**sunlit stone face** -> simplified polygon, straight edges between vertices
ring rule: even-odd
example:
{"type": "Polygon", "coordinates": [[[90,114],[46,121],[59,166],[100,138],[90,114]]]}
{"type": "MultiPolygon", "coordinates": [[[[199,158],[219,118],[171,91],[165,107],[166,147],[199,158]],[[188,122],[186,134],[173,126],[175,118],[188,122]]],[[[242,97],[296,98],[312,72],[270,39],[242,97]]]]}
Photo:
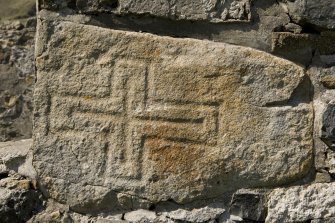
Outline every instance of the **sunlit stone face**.
{"type": "Polygon", "coordinates": [[[201,198],[208,198],[243,187],[260,186],[274,186],[300,179],[309,170],[312,160],[312,109],[307,91],[302,91],[309,84],[302,69],[293,63],[253,49],[206,41],[187,39],[176,39],[145,34],[118,31],[67,22],[50,23],[43,21],[39,27],[45,32],[40,34],[37,49],[37,81],[35,93],[35,110],[34,164],[41,179],[53,198],[71,205],[74,209],[87,212],[96,200],[102,201],[93,208],[100,210],[117,209],[117,193],[123,193],[154,202],[171,199],[182,203],[201,198]],[[103,204],[113,200],[116,206],[103,204]]]}

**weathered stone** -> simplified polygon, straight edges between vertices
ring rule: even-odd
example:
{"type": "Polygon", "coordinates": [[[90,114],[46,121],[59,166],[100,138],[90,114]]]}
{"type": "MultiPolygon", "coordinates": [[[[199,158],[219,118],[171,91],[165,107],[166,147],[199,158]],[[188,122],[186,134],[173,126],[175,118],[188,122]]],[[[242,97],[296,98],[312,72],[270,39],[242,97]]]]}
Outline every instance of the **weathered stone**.
{"type": "Polygon", "coordinates": [[[247,220],[260,221],[264,221],[266,216],[266,196],[265,191],[255,190],[246,189],[242,189],[238,191],[233,195],[233,196],[230,209],[230,213],[233,215],[241,217],[243,219],[247,220]]]}
{"type": "Polygon", "coordinates": [[[201,208],[197,208],[190,210],[180,209],[166,213],[164,213],[161,215],[168,217],[166,218],[170,219],[183,222],[191,222],[198,223],[209,222],[207,221],[218,219],[225,211],[225,209],[219,206],[215,205],[205,207],[201,208]]]}
{"type": "Polygon", "coordinates": [[[58,203],[50,199],[46,203],[44,210],[33,216],[27,223],[59,223],[57,222],[64,223],[128,223],[128,221],[122,220],[122,215],[100,217],[102,216],[95,217],[78,213],[72,212],[70,211],[68,206],[63,204],[58,203]]]}
{"type": "Polygon", "coordinates": [[[69,7],[85,13],[110,12],[118,14],[128,14],[149,15],[179,20],[207,20],[215,23],[219,22],[234,21],[251,21],[251,0],[231,0],[227,1],[215,0],[204,1],[195,2],[191,0],[177,0],[173,1],[167,0],[147,0],[143,1],[139,0],[81,0],[73,1],[63,0],[41,0],[40,2],[41,8],[48,9],[59,9],[63,7],[69,7]]]}
{"type": "Polygon", "coordinates": [[[269,195],[268,208],[268,214],[266,220],[267,223],[276,222],[304,222],[313,219],[324,219],[332,217],[335,217],[335,184],[331,183],[327,184],[313,184],[309,186],[299,186],[287,188],[280,189],[276,189],[269,195]]]}
{"type": "Polygon", "coordinates": [[[311,223],[334,223],[335,221],[335,217],[331,218],[321,219],[317,219],[311,220],[311,223]]]}
{"type": "Polygon", "coordinates": [[[326,88],[335,89],[335,75],[330,75],[328,76],[324,76],[321,78],[321,82],[326,88]]]}
{"type": "Polygon", "coordinates": [[[333,43],[335,40],[335,32],[323,32],[319,35],[305,33],[299,34],[287,32],[276,32],[272,33],[272,47],[271,51],[275,54],[295,62],[303,65],[307,67],[311,64],[313,56],[315,57],[314,52],[318,52],[321,62],[320,66],[326,67],[330,67],[335,65],[335,59],[333,58],[335,53],[335,46],[333,43]]]}
{"type": "Polygon", "coordinates": [[[305,66],[309,64],[312,59],[314,50],[314,41],[313,37],[309,34],[297,34],[286,32],[276,32],[272,34],[272,52],[275,54],[296,62],[305,66]]]}
{"type": "MultiPolygon", "coordinates": [[[[334,177],[335,171],[335,165],[334,152],[321,138],[324,126],[326,120],[324,120],[325,115],[325,111],[329,110],[329,106],[331,108],[335,97],[335,90],[329,89],[327,84],[331,85],[330,84],[330,80],[326,77],[331,77],[334,73],[334,68],[325,68],[317,67],[314,65],[307,71],[312,80],[314,89],[314,97],[313,101],[314,107],[314,135],[316,136],[314,139],[314,165],[317,172],[326,173],[323,175],[325,180],[328,178],[327,173],[334,177]],[[326,84],[328,87],[325,87],[326,84]]],[[[329,142],[328,143],[331,147],[331,141],[326,139],[324,140],[329,142]]],[[[331,123],[326,124],[331,126],[331,123]]],[[[317,61],[317,62],[319,66],[319,61],[317,61]]],[[[317,181],[319,179],[314,179],[317,181]]]]}
{"type": "Polygon", "coordinates": [[[1,172],[5,172],[14,171],[24,176],[27,176],[31,178],[35,178],[36,174],[34,169],[32,165],[32,157],[29,151],[32,145],[32,140],[30,139],[26,139],[28,140],[23,140],[12,142],[1,142],[0,145],[0,170],[1,172]]]}
{"type": "Polygon", "coordinates": [[[129,12],[139,14],[144,14],[146,13],[158,16],[166,17],[176,19],[201,20],[208,20],[214,22],[231,21],[229,20],[238,21],[249,21],[251,18],[250,4],[250,0],[240,0],[220,1],[214,0],[199,2],[195,2],[191,0],[177,0],[172,2],[167,0],[161,1],[154,1],[154,3],[151,1],[127,0],[120,1],[120,8],[121,12],[129,12]]]}
{"type": "MultiPolygon", "coordinates": [[[[35,28],[34,26],[24,25],[17,21],[15,22],[7,22],[0,25],[0,142],[4,141],[21,139],[26,138],[31,138],[32,132],[32,91],[34,80],[34,74],[35,70],[34,61],[34,40],[35,28]]],[[[2,3],[6,5],[8,3],[2,3]]]]}
{"type": "Polygon", "coordinates": [[[326,168],[331,176],[334,178],[335,178],[335,152],[330,150],[328,152],[327,150],[326,163],[326,168]]]}
{"type": "Polygon", "coordinates": [[[31,218],[33,214],[35,214],[39,211],[42,206],[42,197],[40,193],[36,189],[31,187],[32,183],[29,179],[25,179],[13,177],[8,177],[10,178],[0,179],[0,216],[1,222],[12,223],[25,222],[31,218]]]}
{"type": "Polygon", "coordinates": [[[219,223],[230,223],[243,222],[243,219],[241,217],[229,214],[230,213],[226,212],[220,216],[217,221],[219,223]]]}
{"type": "MultiPolygon", "coordinates": [[[[77,20],[78,23],[86,23],[114,29],[128,30],[142,32],[146,32],[158,34],[165,36],[173,36],[186,37],[200,39],[209,39],[218,42],[224,42],[238,45],[251,47],[269,52],[271,48],[271,34],[277,27],[281,27],[290,22],[289,16],[285,12],[282,7],[277,4],[276,0],[258,0],[253,2],[251,9],[251,13],[255,17],[248,22],[236,20],[231,20],[228,22],[211,22],[199,20],[181,20],[163,17],[152,16],[123,12],[122,15],[114,11],[106,13],[78,11],[78,5],[72,7],[61,1],[71,9],[66,7],[61,9],[56,12],[43,9],[39,11],[39,14],[47,14],[48,19],[51,19],[52,14],[59,14],[71,16],[76,15],[86,16],[90,21],[81,20],[77,20]]],[[[153,7],[159,7],[152,4],[147,4],[153,7]]],[[[232,1],[225,1],[227,4],[232,1]]],[[[40,7],[44,9],[49,7],[40,7]]],[[[87,1],[82,1],[88,3],[87,1]]]]}
{"type": "Polygon", "coordinates": [[[315,178],[315,182],[318,183],[330,183],[332,180],[330,174],[326,171],[325,170],[321,172],[317,172],[315,178]]]}
{"type": "Polygon", "coordinates": [[[295,22],[306,26],[309,25],[317,29],[335,29],[335,2],[332,0],[324,0],[320,1],[308,0],[281,0],[281,2],[285,2],[286,7],[290,16],[293,20],[295,22]]]}
{"type": "Polygon", "coordinates": [[[138,210],[126,213],[124,217],[125,220],[129,222],[137,222],[141,223],[150,222],[154,222],[157,216],[156,216],[155,212],[145,210],[141,209],[138,210]]]}
{"type": "Polygon", "coordinates": [[[301,33],[302,31],[302,27],[296,24],[292,23],[289,23],[285,25],[285,30],[288,31],[292,32],[296,34],[301,33]]]}
{"type": "Polygon", "coordinates": [[[321,137],[321,138],[330,148],[335,149],[335,104],[331,103],[329,103],[326,108],[323,114],[322,120],[321,137]]]}
{"type": "Polygon", "coordinates": [[[37,52],[37,86],[35,90],[35,112],[34,163],[41,181],[49,190],[50,196],[80,212],[106,211],[120,208],[116,192],[127,194],[157,202],[171,199],[181,203],[201,198],[210,198],[227,191],[249,186],[273,186],[301,179],[309,170],[312,163],[312,107],[309,101],[309,86],[302,68],[290,62],[253,49],[206,41],[160,37],[154,35],[117,31],[69,22],[52,22],[42,19],[39,29],[37,52]]]}

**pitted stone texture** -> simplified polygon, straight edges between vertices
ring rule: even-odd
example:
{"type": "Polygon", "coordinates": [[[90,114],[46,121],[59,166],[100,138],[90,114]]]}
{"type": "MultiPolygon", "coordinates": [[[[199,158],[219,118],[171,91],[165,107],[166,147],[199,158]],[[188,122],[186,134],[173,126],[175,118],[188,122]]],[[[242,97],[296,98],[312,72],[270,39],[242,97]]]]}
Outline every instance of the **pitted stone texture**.
{"type": "Polygon", "coordinates": [[[221,193],[243,187],[260,186],[272,186],[289,182],[302,178],[310,169],[312,161],[312,108],[308,100],[308,90],[303,69],[290,62],[253,49],[206,41],[160,37],[154,35],[117,31],[69,22],[42,22],[39,26],[37,53],[37,85],[35,89],[35,109],[34,163],[41,181],[49,190],[51,197],[68,204],[75,210],[82,212],[102,211],[121,209],[117,193],[130,194],[133,200],[139,197],[155,203],[171,199],[179,203],[188,202],[197,199],[214,197],[221,193]]]}
{"type": "Polygon", "coordinates": [[[251,21],[251,0],[212,0],[204,1],[182,0],[112,0],[79,0],[75,1],[61,0],[40,0],[41,8],[48,9],[58,9],[66,6],[80,11],[86,13],[109,12],[120,14],[128,14],[149,15],[179,20],[205,20],[216,23],[218,22],[247,21],[251,21]]]}
{"type": "Polygon", "coordinates": [[[268,208],[268,214],[266,220],[267,223],[276,222],[304,222],[313,219],[326,219],[331,217],[335,217],[335,183],[326,183],[324,184],[315,184],[308,186],[298,186],[285,189],[276,189],[269,195],[268,208]]]}
{"type": "Polygon", "coordinates": [[[335,2],[332,0],[324,0],[320,1],[310,0],[279,0],[284,3],[290,16],[294,22],[304,25],[308,24],[309,25],[313,26],[318,29],[326,29],[335,30],[335,2]]]}

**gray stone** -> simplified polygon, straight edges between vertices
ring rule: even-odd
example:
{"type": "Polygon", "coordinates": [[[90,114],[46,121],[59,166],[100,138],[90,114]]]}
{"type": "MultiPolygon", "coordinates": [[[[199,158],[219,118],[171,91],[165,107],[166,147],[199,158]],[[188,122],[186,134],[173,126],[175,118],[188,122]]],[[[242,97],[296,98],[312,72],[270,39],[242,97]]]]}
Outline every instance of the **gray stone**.
{"type": "Polygon", "coordinates": [[[207,222],[211,220],[214,220],[220,217],[225,211],[225,209],[218,205],[211,205],[201,208],[195,208],[191,210],[180,209],[166,213],[162,213],[162,215],[166,216],[169,220],[170,219],[183,222],[189,222],[200,223],[207,222]]]}
{"type": "Polygon", "coordinates": [[[335,30],[335,2],[332,0],[324,0],[320,1],[308,0],[282,0],[280,1],[285,2],[288,12],[293,21],[306,26],[309,25],[317,29],[330,29],[335,30]]]}
{"type": "Polygon", "coordinates": [[[229,214],[229,212],[226,212],[222,214],[217,220],[218,223],[230,223],[243,222],[243,219],[241,217],[229,214]]]}
{"type": "Polygon", "coordinates": [[[335,221],[335,217],[331,218],[321,219],[317,219],[311,220],[311,223],[334,223],[335,221]]]}
{"type": "Polygon", "coordinates": [[[27,223],[52,223],[56,222],[63,223],[126,223],[129,221],[122,220],[122,214],[118,215],[108,216],[94,216],[86,215],[70,211],[68,206],[63,204],[58,203],[51,199],[46,202],[44,209],[37,214],[32,217],[27,223]]]}
{"type": "Polygon", "coordinates": [[[327,150],[326,165],[326,169],[327,169],[329,174],[334,178],[335,178],[335,151],[333,151],[329,150],[328,152],[327,150]]]}
{"type": "Polygon", "coordinates": [[[297,186],[288,188],[276,189],[269,195],[268,208],[268,214],[266,220],[266,222],[270,223],[275,222],[304,222],[313,219],[323,219],[330,218],[335,216],[335,183],[326,183],[322,184],[318,183],[307,186],[297,186]]]}
{"type": "Polygon", "coordinates": [[[212,0],[200,2],[195,2],[191,0],[182,0],[170,1],[166,0],[162,1],[156,1],[124,0],[120,0],[120,12],[127,12],[138,14],[151,14],[157,16],[165,17],[175,19],[200,20],[208,20],[212,22],[235,21],[248,21],[251,19],[250,0],[236,0],[222,1],[212,0]]]}
{"type": "Polygon", "coordinates": [[[73,1],[47,0],[49,1],[41,0],[41,8],[48,9],[59,9],[66,6],[80,11],[81,12],[88,13],[111,12],[117,14],[128,14],[149,15],[179,20],[205,20],[216,23],[221,22],[243,21],[247,22],[251,20],[251,0],[230,0],[226,1],[218,0],[214,0],[195,2],[191,0],[172,0],[174,1],[166,0],[144,0],[146,1],[137,0],[78,0],[74,2],[73,1]]]}
{"type": "MultiPolygon", "coordinates": [[[[99,5],[98,1],[80,1],[86,3],[81,6],[74,3],[69,4],[62,0],[55,1],[44,1],[40,8],[39,14],[47,14],[46,18],[51,18],[53,12],[43,10],[48,9],[57,10],[56,14],[60,13],[63,15],[73,14],[78,15],[86,15],[89,20],[89,24],[116,29],[155,33],[165,36],[189,37],[199,39],[209,39],[218,42],[223,42],[255,48],[270,52],[271,46],[271,37],[273,30],[284,26],[290,22],[290,18],[280,5],[277,4],[276,0],[254,0],[250,9],[251,20],[244,20],[230,19],[220,22],[218,18],[210,18],[203,20],[199,13],[192,14],[193,10],[200,10],[206,4],[212,5],[211,1],[196,2],[192,1],[175,1],[188,16],[188,19],[184,19],[178,18],[182,15],[171,16],[169,12],[163,12],[171,17],[161,16],[153,16],[158,12],[168,10],[169,7],[163,7],[167,1],[160,1],[164,5],[161,7],[158,1],[136,1],[136,4],[132,4],[131,7],[139,8],[137,13],[135,9],[131,12],[124,9],[121,14],[118,9],[113,10],[103,14],[100,9],[95,12],[93,8],[99,5]],[[83,6],[90,8],[91,11],[87,11],[83,6]],[[49,5],[54,5],[51,9],[49,5]],[[65,5],[63,9],[60,5],[65,5]],[[149,10],[149,13],[143,13],[149,10]],[[195,17],[199,17],[196,21],[195,17]]],[[[239,2],[243,5],[247,1],[243,0],[239,1],[225,0],[224,7],[227,7],[234,2],[239,2]]],[[[76,22],[84,23],[84,19],[76,22]]],[[[219,0],[218,5],[224,2],[219,0]]],[[[175,5],[172,0],[170,5],[175,5]]]]}
{"type": "Polygon", "coordinates": [[[14,171],[20,174],[20,175],[27,176],[33,179],[35,179],[36,173],[32,165],[32,157],[30,151],[32,144],[32,139],[27,139],[23,140],[12,142],[14,141],[6,142],[0,142],[0,168],[2,172],[14,171]]]}
{"type": "Polygon", "coordinates": [[[303,32],[302,31],[302,27],[296,24],[292,23],[289,23],[285,25],[285,30],[288,31],[295,33],[295,34],[303,32]]]}
{"type": "Polygon", "coordinates": [[[316,57],[320,60],[317,66],[322,67],[330,67],[334,65],[333,55],[335,55],[335,46],[333,43],[335,40],[335,31],[326,31],[328,32],[323,32],[319,35],[308,33],[301,33],[301,34],[286,32],[276,32],[272,33],[272,48],[271,50],[273,54],[278,55],[307,67],[311,65],[313,59],[314,61],[316,57]]]}
{"type": "Polygon", "coordinates": [[[240,190],[239,190],[233,195],[231,203],[230,212],[233,215],[241,217],[243,219],[257,221],[264,221],[266,216],[266,195],[265,191],[258,190],[242,189],[240,190]]]}
{"type": "Polygon", "coordinates": [[[290,62],[253,49],[206,41],[161,37],[153,35],[112,30],[69,22],[51,21],[41,18],[37,43],[37,85],[35,89],[35,107],[34,163],[41,181],[49,191],[50,196],[60,202],[69,204],[73,210],[84,213],[117,210],[122,210],[117,194],[121,193],[148,200],[154,203],[171,199],[179,203],[184,203],[203,198],[211,198],[225,192],[245,187],[275,186],[301,179],[311,169],[313,142],[312,138],[313,114],[308,90],[310,86],[302,68],[290,62]]]}
{"type": "Polygon", "coordinates": [[[333,104],[333,100],[335,96],[335,91],[328,88],[331,87],[331,77],[334,71],[334,70],[330,68],[326,68],[328,69],[313,66],[307,71],[312,80],[314,88],[314,97],[313,101],[315,118],[314,119],[314,135],[317,137],[314,137],[314,149],[315,153],[314,157],[315,163],[315,169],[319,172],[323,172],[325,171],[330,173],[333,169],[331,162],[332,152],[330,148],[321,139],[322,132],[322,128],[324,124],[324,114],[327,109],[329,105],[333,104]],[[325,87],[326,84],[328,87],[325,87]]]}
{"type": "Polygon", "coordinates": [[[29,23],[23,24],[20,22],[16,21],[14,22],[7,22],[0,25],[0,142],[5,141],[22,139],[27,138],[31,138],[32,132],[32,92],[34,81],[34,74],[35,70],[34,59],[34,41],[35,27],[29,23]]]}
{"type": "Polygon", "coordinates": [[[25,222],[27,221],[42,208],[42,197],[40,193],[36,189],[32,187],[33,184],[30,180],[22,178],[10,177],[4,179],[0,179],[0,216],[1,222],[12,223],[25,222]]]}
{"type": "Polygon", "coordinates": [[[322,120],[321,137],[321,138],[330,148],[335,149],[335,104],[329,103],[331,104],[328,104],[323,114],[322,120]]]}
{"type": "Polygon", "coordinates": [[[150,222],[154,223],[157,217],[155,213],[155,212],[150,211],[146,210],[140,209],[138,210],[126,213],[124,216],[124,219],[129,222],[134,223],[150,223],[150,222]]]}

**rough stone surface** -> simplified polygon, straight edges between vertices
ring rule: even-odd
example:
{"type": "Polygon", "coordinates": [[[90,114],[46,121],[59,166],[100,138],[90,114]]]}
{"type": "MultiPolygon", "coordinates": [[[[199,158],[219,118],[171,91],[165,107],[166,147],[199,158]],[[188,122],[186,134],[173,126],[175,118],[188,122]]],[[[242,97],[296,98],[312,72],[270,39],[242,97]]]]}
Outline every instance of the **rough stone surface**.
{"type": "Polygon", "coordinates": [[[4,142],[0,143],[0,173],[7,173],[13,171],[22,175],[27,176],[33,179],[36,174],[34,169],[32,165],[32,158],[30,150],[32,143],[31,138],[26,140],[22,140],[13,142],[4,142]]]}
{"type": "MultiPolygon", "coordinates": [[[[82,1],[70,4],[63,0],[52,1],[40,1],[41,9],[45,8],[66,14],[87,15],[90,21],[87,23],[109,28],[142,32],[147,32],[176,37],[186,37],[200,39],[209,39],[218,42],[224,42],[261,49],[269,52],[271,48],[271,36],[273,31],[290,23],[290,18],[281,6],[274,0],[259,0],[252,2],[249,15],[245,14],[243,19],[228,19],[224,22],[220,22],[220,15],[214,12],[210,12],[211,16],[205,17],[206,12],[205,5],[211,6],[213,1],[170,1],[171,5],[178,5],[176,15],[172,16],[175,11],[170,12],[170,6],[166,6],[166,1],[161,1],[163,6],[157,1],[136,1],[137,4],[131,4],[132,12],[123,9],[122,13],[118,10],[121,6],[110,11],[105,9],[101,11],[99,3],[91,3],[99,1],[82,1]],[[187,15],[187,19],[182,19],[180,14],[178,14],[180,10],[187,15]],[[162,16],[154,15],[159,12],[162,16]],[[193,11],[199,11],[194,14],[193,11]],[[93,10],[98,7],[97,11],[93,10]],[[248,18],[251,14],[251,19],[248,18]]],[[[224,10],[225,8],[233,14],[235,13],[239,14],[247,1],[243,0],[239,1],[228,0],[224,1],[219,0],[217,3],[218,11],[224,10]]],[[[47,15],[50,19],[51,11],[47,11],[47,15]]],[[[42,9],[39,14],[46,13],[42,9]]],[[[126,1],[134,3],[135,1],[126,1]]],[[[76,21],[81,23],[84,21],[76,21]]],[[[103,1],[98,2],[103,3],[103,1]]]]}
{"type": "Polygon", "coordinates": [[[283,57],[307,67],[311,65],[313,57],[314,57],[316,52],[319,54],[319,62],[318,66],[323,67],[331,67],[335,65],[335,61],[333,57],[335,53],[335,45],[333,44],[335,37],[335,32],[331,32],[321,32],[319,35],[308,33],[297,34],[288,32],[276,32],[272,33],[272,47],[271,52],[279,56],[283,57]]]}
{"type": "Polygon", "coordinates": [[[314,118],[314,135],[316,136],[314,139],[314,147],[315,155],[314,160],[315,164],[315,168],[317,172],[315,179],[317,181],[319,181],[319,177],[321,173],[325,181],[327,178],[327,173],[334,176],[332,173],[335,173],[335,167],[333,159],[332,159],[334,152],[332,149],[332,142],[329,134],[327,137],[327,130],[333,122],[325,123],[325,118],[330,118],[329,121],[331,121],[331,117],[328,117],[327,113],[329,114],[333,105],[333,100],[335,96],[335,91],[331,89],[327,86],[325,86],[325,81],[330,79],[326,77],[331,77],[334,73],[334,68],[325,68],[319,67],[319,60],[316,61],[317,66],[315,65],[308,70],[308,73],[311,78],[313,83],[314,93],[314,101],[313,99],[315,117],[314,118]]]}
{"type": "Polygon", "coordinates": [[[331,176],[334,178],[335,178],[335,152],[333,151],[327,151],[326,164],[326,168],[331,176]]]}
{"type": "Polygon", "coordinates": [[[329,75],[327,76],[323,76],[321,79],[321,83],[322,83],[324,87],[331,89],[335,89],[335,75],[329,75]]]}
{"type": "Polygon", "coordinates": [[[42,205],[42,198],[41,193],[37,191],[32,181],[16,175],[5,178],[0,179],[0,216],[1,222],[11,223],[15,223],[26,222],[35,214],[41,209],[42,205]]]}
{"type": "Polygon", "coordinates": [[[311,223],[331,223],[335,222],[335,217],[332,218],[320,219],[318,219],[312,220],[311,223]]]}
{"type": "Polygon", "coordinates": [[[261,191],[246,189],[239,189],[233,196],[230,209],[230,213],[233,215],[241,217],[243,219],[255,221],[264,221],[266,216],[266,196],[265,191],[261,191]]]}
{"type": "Polygon", "coordinates": [[[166,218],[174,220],[178,222],[178,221],[185,222],[192,222],[196,223],[203,222],[207,222],[211,220],[214,220],[221,216],[225,211],[225,209],[218,205],[212,205],[202,208],[197,208],[190,210],[180,209],[166,213],[162,213],[162,216],[166,216],[166,218]]]}
{"type": "Polygon", "coordinates": [[[34,18],[23,23],[18,21],[12,22],[5,22],[0,25],[0,142],[25,138],[31,138],[32,132],[32,99],[35,68],[34,61],[34,43],[35,25],[34,18]]]}
{"type": "MultiPolygon", "coordinates": [[[[335,57],[334,2],[330,0],[319,1],[305,0],[215,0],[201,1],[179,0],[38,0],[37,77],[34,148],[35,157],[34,164],[37,168],[42,192],[49,197],[42,210],[30,219],[29,223],[59,222],[68,223],[110,223],[143,222],[164,223],[199,222],[207,223],[264,222],[268,207],[270,212],[266,222],[334,222],[334,200],[335,160],[333,124],[335,97],[335,57]],[[207,40],[227,43],[259,49],[290,60],[290,62],[253,49],[211,42],[207,40]],[[273,189],[269,202],[263,197],[273,189]]],[[[16,140],[31,137],[31,95],[34,78],[33,50],[34,20],[22,19],[32,15],[33,0],[0,2],[0,141],[16,140]],[[3,22],[15,18],[21,22],[3,22]]],[[[0,222],[24,222],[39,209],[40,205],[33,207],[36,197],[23,191],[35,191],[37,182],[18,176],[16,172],[34,179],[35,171],[32,167],[28,141],[0,143],[0,222]]]]}
{"type": "Polygon", "coordinates": [[[308,25],[313,26],[310,28],[321,29],[330,29],[335,30],[335,2],[332,0],[324,0],[320,1],[308,0],[281,0],[285,5],[290,16],[294,22],[304,25],[308,25]]]}
{"type": "Polygon", "coordinates": [[[312,121],[313,115],[309,92],[309,82],[302,68],[290,62],[253,49],[190,39],[179,39],[105,29],[71,22],[50,22],[45,18],[41,19],[37,50],[37,86],[35,92],[35,109],[34,164],[43,183],[49,190],[50,196],[61,202],[68,203],[74,210],[85,212],[118,209],[117,191],[157,202],[171,199],[179,203],[216,196],[226,191],[252,186],[273,186],[300,179],[310,170],[312,159],[312,121]],[[115,207],[106,204],[113,202],[115,207]]]}
{"type": "Polygon", "coordinates": [[[317,184],[319,183],[308,186],[299,186],[281,189],[276,189],[269,195],[268,208],[268,215],[265,222],[304,222],[313,219],[325,219],[335,217],[335,183],[317,184]]]}
{"type": "Polygon", "coordinates": [[[211,22],[215,22],[250,21],[251,17],[251,0],[230,0],[226,1],[216,0],[203,1],[181,0],[172,0],[174,1],[166,0],[144,0],[146,1],[138,0],[93,0],[61,1],[57,0],[47,1],[42,0],[40,3],[40,8],[53,9],[58,9],[66,6],[86,13],[109,12],[120,14],[136,14],[143,15],[148,14],[154,16],[180,20],[207,20],[211,22]]]}
{"type": "Polygon", "coordinates": [[[131,212],[125,214],[124,219],[129,222],[138,222],[142,223],[147,222],[154,222],[157,216],[156,216],[155,212],[150,211],[141,209],[131,212]]]}
{"type": "Polygon", "coordinates": [[[323,124],[321,130],[321,138],[330,148],[335,149],[335,104],[331,103],[327,105],[326,109],[323,114],[323,118],[322,122],[323,124]]]}

